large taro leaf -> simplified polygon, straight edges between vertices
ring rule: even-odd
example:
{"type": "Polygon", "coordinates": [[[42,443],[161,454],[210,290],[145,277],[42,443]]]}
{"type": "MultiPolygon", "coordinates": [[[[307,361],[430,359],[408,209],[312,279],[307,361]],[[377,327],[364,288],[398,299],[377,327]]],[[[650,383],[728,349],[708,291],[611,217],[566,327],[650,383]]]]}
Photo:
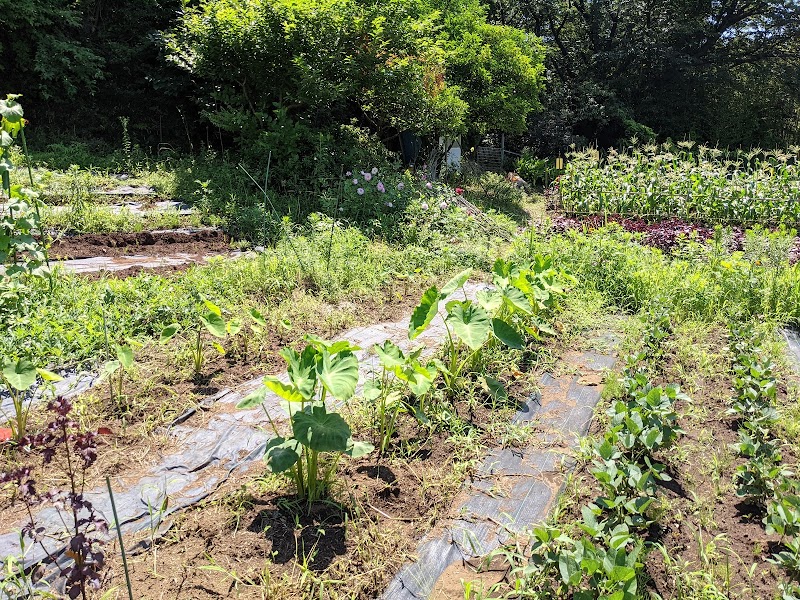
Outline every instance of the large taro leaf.
{"type": "Polygon", "coordinates": [[[505,321],[497,318],[492,318],[492,328],[495,336],[507,346],[513,349],[522,349],[524,346],[524,340],[514,327],[505,321]]]}
{"type": "Polygon", "coordinates": [[[325,389],[334,397],[341,400],[348,400],[353,396],[359,379],[358,362],[354,354],[349,351],[342,351],[332,356],[327,350],[323,350],[320,357],[317,361],[317,374],[325,389]]]}
{"type": "Polygon", "coordinates": [[[456,335],[473,351],[477,351],[486,341],[491,331],[491,321],[489,315],[484,309],[470,301],[455,303],[451,306],[446,320],[456,335]]]}
{"type": "Polygon", "coordinates": [[[463,286],[472,274],[472,269],[468,268],[455,276],[444,285],[440,293],[440,298],[444,299],[463,286]]]}
{"type": "Polygon", "coordinates": [[[348,443],[348,449],[344,452],[353,458],[359,458],[367,455],[374,451],[374,445],[368,442],[360,441],[355,441],[350,439],[348,443]]]}
{"type": "Polygon", "coordinates": [[[226,326],[225,322],[220,315],[218,315],[213,312],[209,312],[208,314],[200,317],[200,321],[211,334],[219,338],[224,338],[226,335],[226,326]]]}
{"type": "Polygon", "coordinates": [[[480,306],[484,308],[488,313],[493,313],[501,307],[503,303],[503,298],[501,292],[494,290],[481,290],[476,295],[476,300],[480,306]]]}
{"type": "Polygon", "coordinates": [[[326,349],[330,355],[334,355],[341,352],[348,351],[353,352],[361,349],[358,346],[353,344],[347,340],[342,340],[331,342],[317,336],[310,334],[304,338],[318,351],[321,352],[326,349]]]}
{"type": "Polygon", "coordinates": [[[289,376],[290,382],[296,389],[301,396],[307,400],[311,400],[314,395],[317,381],[316,372],[316,366],[318,351],[313,346],[309,345],[299,354],[293,348],[284,348],[280,353],[288,363],[287,371],[289,376]]]}
{"type": "Polygon", "coordinates": [[[346,452],[351,441],[351,432],[350,428],[343,418],[337,413],[328,413],[323,405],[307,406],[303,411],[299,411],[293,416],[292,423],[295,439],[312,450],[320,452],[346,452]]]}
{"type": "Polygon", "coordinates": [[[401,366],[405,364],[405,357],[401,349],[389,340],[386,340],[383,345],[375,345],[374,348],[383,366],[388,370],[392,369],[397,366],[401,366]]]}
{"type": "Polygon", "coordinates": [[[286,439],[281,437],[277,437],[270,440],[266,447],[265,456],[265,461],[272,472],[277,473],[281,473],[289,469],[296,464],[300,456],[300,450],[298,441],[294,439],[286,439]]]}
{"type": "Polygon", "coordinates": [[[16,390],[21,391],[26,390],[36,382],[36,368],[31,362],[25,359],[22,359],[6,365],[3,369],[3,375],[10,386],[16,390]]]}
{"type": "Polygon", "coordinates": [[[514,312],[521,312],[525,314],[530,314],[533,312],[529,302],[523,291],[515,287],[509,286],[500,289],[500,293],[502,297],[502,301],[514,312]]]}
{"type": "Polygon", "coordinates": [[[437,314],[439,309],[440,293],[435,286],[428,289],[423,295],[419,304],[413,311],[409,324],[409,339],[414,339],[420,335],[424,331],[425,331],[437,314]]]}

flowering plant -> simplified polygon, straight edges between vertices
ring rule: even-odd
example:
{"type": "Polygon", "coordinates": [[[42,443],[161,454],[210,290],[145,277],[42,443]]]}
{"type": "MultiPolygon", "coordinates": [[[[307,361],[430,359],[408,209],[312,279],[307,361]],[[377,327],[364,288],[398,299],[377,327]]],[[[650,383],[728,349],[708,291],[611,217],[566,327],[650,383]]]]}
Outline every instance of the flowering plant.
{"type": "Polygon", "coordinates": [[[341,198],[323,198],[323,204],[332,216],[363,222],[400,212],[404,209],[410,199],[411,180],[407,174],[388,171],[382,172],[377,166],[366,169],[354,169],[346,171],[341,190],[341,198]]]}

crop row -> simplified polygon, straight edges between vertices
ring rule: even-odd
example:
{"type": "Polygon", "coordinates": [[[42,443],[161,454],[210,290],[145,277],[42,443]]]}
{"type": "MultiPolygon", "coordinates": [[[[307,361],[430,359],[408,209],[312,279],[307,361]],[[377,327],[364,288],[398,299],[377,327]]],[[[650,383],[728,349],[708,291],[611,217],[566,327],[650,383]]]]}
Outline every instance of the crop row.
{"type": "Polygon", "coordinates": [[[792,477],[794,473],[786,467],[780,450],[781,440],[774,437],[772,430],[780,417],[776,405],[777,380],[774,374],[775,366],[762,349],[763,337],[749,327],[732,330],[732,345],[735,395],[728,413],[737,417],[739,425],[739,441],[733,448],[747,461],[736,469],[734,476],[737,496],[741,497],[758,512],[766,514],[762,520],[767,533],[780,535],[782,548],[767,560],[786,569],[791,581],[781,583],[782,599],[789,600],[800,598],[800,481],[792,477]]]}
{"type": "MultiPolygon", "coordinates": [[[[443,308],[443,347],[438,355],[425,355],[422,346],[405,351],[389,340],[373,348],[382,366],[359,388],[361,373],[356,352],[361,349],[346,340],[331,342],[309,335],[301,352],[287,346],[281,353],[287,363],[287,378],[265,377],[262,386],[238,405],[242,409],[260,407],[269,392],[277,395],[290,419],[286,427],[270,420],[274,435],[265,448],[266,466],[273,472],[286,474],[294,484],[297,497],[310,503],[329,497],[342,458],[390,453],[400,415],[408,415],[427,431],[448,426],[439,419],[433,419],[431,404],[450,404],[477,381],[497,406],[508,402],[508,394],[497,372],[490,372],[488,356],[494,348],[522,350],[554,332],[549,324],[573,280],[568,274],[554,268],[550,257],[538,256],[528,265],[499,260],[494,264],[492,285],[469,300],[464,288],[473,272],[465,269],[440,289],[433,285],[423,295],[409,322],[408,337],[411,342],[430,328],[443,308]],[[337,409],[347,404],[351,415],[363,407],[371,419],[362,441],[354,440],[351,425],[337,409]]],[[[24,505],[30,522],[23,528],[22,538],[38,544],[46,538],[69,539],[68,561],[52,555],[52,563],[59,562],[70,597],[85,596],[89,588],[98,586],[104,565],[107,524],[83,496],[86,471],[97,458],[96,432],[86,432],[71,418],[72,404],[58,397],[47,405],[56,418],[43,431],[29,432],[26,422],[30,407],[27,393],[38,377],[55,377],[24,360],[4,366],[0,379],[20,407],[11,419],[13,450],[20,462],[37,458],[67,466],[63,476],[69,489],[40,493],[36,469],[22,465],[0,475],[0,485],[10,484],[18,501],[24,505]],[[65,532],[46,531],[36,518],[38,508],[48,505],[63,512],[65,532]]],[[[161,343],[174,343],[182,336],[198,370],[208,345],[218,348],[243,334],[243,322],[229,318],[218,306],[206,301],[194,325],[182,331],[176,324],[164,328],[161,343]]],[[[116,359],[106,363],[104,373],[109,379],[110,404],[119,405],[123,377],[133,362],[133,347],[115,344],[116,359]]],[[[6,579],[0,586],[0,592],[24,593],[32,589],[18,556],[5,558],[6,579]]],[[[251,312],[252,327],[258,327],[264,316],[251,312]]]]}
{"type": "Polygon", "coordinates": [[[779,223],[795,226],[800,223],[800,165],[796,154],[747,155],[736,160],[722,160],[706,152],[693,153],[687,149],[646,147],[632,149],[631,153],[612,151],[602,159],[594,152],[573,153],[559,184],[561,207],[568,212],[581,214],[612,213],[664,218],[673,217],[710,222],[739,223],[779,223]]]}
{"type": "Polygon", "coordinates": [[[646,542],[646,534],[657,519],[653,506],[661,483],[670,480],[666,467],[655,456],[673,445],[683,432],[678,425],[675,402],[686,398],[677,385],[653,386],[648,376],[647,365],[660,359],[662,341],[671,333],[669,318],[663,314],[651,315],[641,354],[627,358],[622,383],[623,394],[608,408],[609,428],[602,437],[583,443],[583,454],[602,494],[581,508],[581,519],[562,526],[547,525],[533,530],[530,548],[505,548],[497,552],[513,565],[512,574],[517,592],[524,591],[526,597],[636,599],[640,594],[645,556],[652,546],[646,542]]]}

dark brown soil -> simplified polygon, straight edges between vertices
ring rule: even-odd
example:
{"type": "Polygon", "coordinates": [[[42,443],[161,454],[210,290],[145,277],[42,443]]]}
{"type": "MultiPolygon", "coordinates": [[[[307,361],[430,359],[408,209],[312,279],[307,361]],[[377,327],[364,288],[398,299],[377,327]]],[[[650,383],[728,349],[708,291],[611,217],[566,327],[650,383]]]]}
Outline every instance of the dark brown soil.
{"type": "MultiPolygon", "coordinates": [[[[272,493],[259,493],[252,483],[242,485],[242,481],[230,481],[205,505],[189,510],[152,551],[146,538],[140,541],[145,551],[128,559],[135,599],[171,598],[268,598],[285,599],[334,597],[376,598],[396,571],[414,552],[417,538],[449,503],[451,496],[442,492],[441,482],[452,468],[453,450],[443,438],[433,438],[425,446],[424,460],[382,461],[374,456],[340,465],[340,487],[334,491],[334,499],[309,506],[280,489],[272,493]],[[330,596],[321,592],[321,584],[330,596]]],[[[107,572],[109,580],[103,587],[125,586],[121,566],[114,563],[107,572]]]]}
{"type": "Polygon", "coordinates": [[[230,250],[230,240],[224,232],[214,229],[200,229],[192,232],[154,232],[91,234],[81,234],[59,238],[51,246],[49,252],[51,260],[60,260],[90,258],[100,256],[114,257],[141,254],[152,256],[161,256],[181,253],[197,255],[204,255],[220,253],[230,250]]]}

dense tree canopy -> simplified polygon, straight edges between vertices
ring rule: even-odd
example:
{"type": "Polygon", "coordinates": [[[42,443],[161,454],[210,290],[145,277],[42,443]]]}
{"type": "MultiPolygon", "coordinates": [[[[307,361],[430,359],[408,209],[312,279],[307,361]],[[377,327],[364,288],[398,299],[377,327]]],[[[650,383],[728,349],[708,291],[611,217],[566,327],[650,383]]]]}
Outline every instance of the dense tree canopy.
{"type": "Polygon", "coordinates": [[[794,0],[389,0],[118,0],[0,0],[0,78],[4,93],[22,93],[34,132],[104,139],[118,145],[121,139],[120,117],[127,117],[134,141],[153,148],[160,142],[186,146],[224,135],[240,138],[248,148],[254,139],[266,136],[265,148],[299,137],[310,143],[333,124],[356,124],[386,139],[402,129],[423,133],[504,131],[544,153],[562,150],[572,142],[611,145],[630,135],[684,138],[728,145],[783,145],[800,142],[800,3],[794,0]]]}
{"type": "Polygon", "coordinates": [[[673,0],[491,0],[491,16],[499,22],[520,26],[541,36],[549,46],[547,110],[538,123],[542,144],[562,144],[576,138],[607,144],[628,133],[648,134],[642,123],[661,136],[687,137],[730,144],[786,144],[800,137],[800,4],[794,0],[715,0],[701,3],[673,0]]]}

